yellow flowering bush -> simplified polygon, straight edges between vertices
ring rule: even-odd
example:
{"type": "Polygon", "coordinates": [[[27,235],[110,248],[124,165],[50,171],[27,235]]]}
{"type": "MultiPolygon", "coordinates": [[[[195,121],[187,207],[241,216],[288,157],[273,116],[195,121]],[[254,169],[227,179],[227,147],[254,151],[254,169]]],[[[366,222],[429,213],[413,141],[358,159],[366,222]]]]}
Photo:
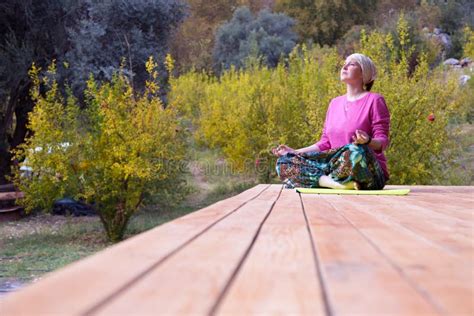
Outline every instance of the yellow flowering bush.
{"type": "Polygon", "coordinates": [[[467,26],[464,29],[464,42],[463,53],[464,57],[470,57],[471,59],[474,58],[474,30],[467,26]]]}
{"type": "Polygon", "coordinates": [[[25,199],[21,200],[27,211],[37,208],[49,210],[56,199],[67,196],[91,202],[100,217],[110,241],[122,240],[129,219],[146,197],[159,195],[164,198],[178,198],[184,183],[183,179],[186,135],[182,132],[175,108],[171,106],[165,108],[158,97],[156,63],[150,58],[146,65],[150,76],[143,93],[135,91],[123,73],[116,74],[110,82],[100,84],[91,78],[88,82],[85,94],[86,110],[80,110],[76,100],[69,93],[65,101],[54,78],[54,65],[50,67],[48,75],[40,80],[39,69],[33,65],[30,73],[34,83],[32,95],[36,103],[34,110],[31,114],[29,127],[32,132],[26,143],[15,152],[16,159],[23,161],[33,170],[31,176],[25,177],[18,169],[14,177],[15,182],[25,194],[25,199]],[[43,84],[46,88],[46,94],[40,94],[40,88],[43,84]]]}

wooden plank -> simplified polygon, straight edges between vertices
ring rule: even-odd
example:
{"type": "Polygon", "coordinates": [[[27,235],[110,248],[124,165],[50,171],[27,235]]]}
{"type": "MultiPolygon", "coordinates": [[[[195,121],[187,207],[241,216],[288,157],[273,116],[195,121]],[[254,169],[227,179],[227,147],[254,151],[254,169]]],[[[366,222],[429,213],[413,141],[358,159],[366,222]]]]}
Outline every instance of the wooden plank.
{"type": "MultiPolygon", "coordinates": [[[[425,195],[423,196],[410,196],[403,200],[403,202],[415,208],[434,213],[436,213],[431,215],[437,218],[444,218],[449,219],[449,222],[458,223],[465,226],[470,230],[474,227],[474,214],[473,209],[474,197],[470,201],[449,195],[444,196],[434,195],[425,195]]],[[[388,199],[387,202],[397,201],[399,200],[394,200],[388,199]]]]}
{"type": "Polygon", "coordinates": [[[408,203],[413,205],[436,213],[440,213],[445,215],[451,217],[465,221],[472,224],[474,221],[474,214],[473,210],[474,198],[469,201],[465,199],[460,199],[459,197],[455,197],[451,195],[442,196],[430,194],[425,196],[409,196],[404,200],[408,203]]]}
{"type": "Polygon", "coordinates": [[[171,258],[148,273],[146,277],[136,282],[126,291],[92,310],[94,315],[114,315],[121,314],[150,315],[154,314],[175,315],[208,314],[234,272],[238,267],[240,261],[244,259],[249,248],[252,244],[261,224],[269,213],[281,190],[281,186],[272,186],[255,199],[243,206],[237,211],[218,223],[171,258]]]}
{"type": "Polygon", "coordinates": [[[0,192],[0,201],[16,200],[17,199],[25,197],[23,192],[0,192]]]}
{"type": "Polygon", "coordinates": [[[19,206],[14,206],[12,207],[4,208],[0,209],[0,213],[10,213],[14,212],[13,213],[17,212],[18,214],[22,209],[23,211],[23,207],[19,206]]]}
{"type": "Polygon", "coordinates": [[[398,224],[415,233],[421,237],[431,241],[447,252],[460,255],[472,253],[474,248],[473,242],[473,227],[472,223],[447,216],[418,206],[403,198],[387,197],[381,197],[376,200],[365,197],[361,197],[355,200],[347,199],[355,202],[362,211],[364,208],[376,210],[378,215],[388,218],[393,222],[398,224]]]}
{"type": "Polygon", "coordinates": [[[44,280],[9,295],[0,301],[0,308],[2,315],[74,315],[81,314],[125,288],[159,264],[174,255],[182,247],[194,239],[221,220],[256,197],[269,187],[268,185],[259,185],[231,198],[221,201],[203,209],[185,216],[124,241],[116,245],[46,276],[44,280]]]}
{"type": "Polygon", "coordinates": [[[21,198],[25,197],[24,196],[23,192],[0,192],[0,201],[6,201],[15,200],[21,198]]]}
{"type": "Polygon", "coordinates": [[[393,189],[399,189],[410,188],[412,192],[419,193],[449,193],[462,194],[466,194],[471,195],[474,191],[474,186],[447,186],[425,185],[387,185],[386,188],[393,189]]]}
{"type": "Polygon", "coordinates": [[[472,203],[473,199],[474,191],[474,186],[429,186],[419,185],[409,186],[393,185],[389,185],[385,188],[398,189],[410,188],[411,192],[410,192],[409,196],[415,197],[424,196],[434,196],[438,195],[444,197],[455,197],[462,200],[472,203]]]}
{"type": "MultiPolygon", "coordinates": [[[[394,205],[398,205],[396,210],[403,209],[394,201],[387,201],[387,197],[376,200],[372,199],[371,203],[361,203],[362,198],[324,198],[348,221],[378,249],[383,257],[395,267],[406,278],[408,282],[443,314],[452,315],[464,315],[471,314],[474,310],[474,290],[472,278],[474,272],[472,264],[473,254],[466,254],[462,257],[448,253],[427,239],[423,238],[393,221],[388,217],[384,216],[385,211],[394,205]],[[366,225],[369,221],[372,225],[366,225]]],[[[405,217],[403,223],[411,220],[405,217]]],[[[413,217],[413,221],[417,222],[418,218],[413,217]]]]}
{"type": "Polygon", "coordinates": [[[218,309],[216,314],[229,315],[247,315],[270,314],[295,315],[325,315],[322,291],[319,285],[319,280],[312,250],[311,241],[298,194],[291,190],[284,190],[261,231],[252,250],[218,309]]]}
{"type": "Polygon", "coordinates": [[[430,187],[441,188],[447,192],[458,194],[465,194],[472,197],[472,195],[474,192],[474,186],[427,186],[430,187]]]}
{"type": "Polygon", "coordinates": [[[3,209],[0,209],[0,222],[13,221],[18,220],[22,217],[23,207],[19,206],[14,206],[16,207],[11,207],[3,209]]]}
{"type": "Polygon", "coordinates": [[[16,191],[16,190],[13,184],[2,184],[4,185],[0,185],[0,192],[5,192],[16,191]]]}
{"type": "MultiPolygon", "coordinates": [[[[316,251],[331,314],[342,315],[434,315],[439,314],[439,310],[421,294],[409,284],[396,268],[392,266],[366,238],[328,203],[325,196],[301,195],[315,244],[316,251]]],[[[380,222],[367,217],[363,223],[364,227],[380,227],[380,222]]],[[[331,196],[332,199],[341,199],[341,196],[331,196]]]]}

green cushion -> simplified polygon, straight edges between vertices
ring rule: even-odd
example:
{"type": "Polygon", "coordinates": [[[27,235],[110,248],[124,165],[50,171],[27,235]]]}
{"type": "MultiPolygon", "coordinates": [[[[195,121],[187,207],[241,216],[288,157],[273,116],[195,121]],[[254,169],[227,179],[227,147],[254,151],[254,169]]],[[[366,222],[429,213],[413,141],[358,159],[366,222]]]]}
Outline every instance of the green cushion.
{"type": "Polygon", "coordinates": [[[411,189],[396,189],[374,190],[343,190],[337,189],[315,188],[296,188],[296,192],[307,194],[334,194],[357,195],[407,195],[411,189]]]}

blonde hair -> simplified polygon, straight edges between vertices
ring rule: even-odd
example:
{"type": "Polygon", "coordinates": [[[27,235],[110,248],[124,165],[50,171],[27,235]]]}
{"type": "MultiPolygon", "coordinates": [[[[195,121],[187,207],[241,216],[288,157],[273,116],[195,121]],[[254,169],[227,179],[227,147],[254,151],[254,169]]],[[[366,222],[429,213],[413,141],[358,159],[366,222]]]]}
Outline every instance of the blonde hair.
{"type": "Polygon", "coordinates": [[[358,53],[354,53],[347,57],[346,60],[351,59],[355,60],[361,67],[362,71],[363,81],[363,83],[365,90],[370,91],[371,88],[373,84],[377,74],[377,71],[375,65],[372,60],[368,57],[362,54],[358,53]]]}

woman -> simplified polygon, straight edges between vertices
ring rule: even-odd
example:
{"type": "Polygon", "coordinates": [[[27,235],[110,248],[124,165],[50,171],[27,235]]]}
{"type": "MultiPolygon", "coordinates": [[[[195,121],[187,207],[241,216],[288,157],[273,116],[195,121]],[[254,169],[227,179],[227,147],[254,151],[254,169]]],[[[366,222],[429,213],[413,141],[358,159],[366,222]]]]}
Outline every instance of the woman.
{"type": "Polygon", "coordinates": [[[315,144],[295,150],[286,145],[281,145],[271,151],[278,157],[276,168],[280,179],[286,183],[286,187],[291,188],[296,186],[305,187],[327,187],[337,189],[382,189],[389,177],[386,159],[383,152],[389,145],[389,137],[390,115],[384,99],[381,95],[370,92],[376,76],[376,69],[371,59],[361,54],[351,54],[346,60],[340,72],[340,80],[346,84],[346,94],[335,98],[331,101],[327,112],[321,139],[315,144]]]}

